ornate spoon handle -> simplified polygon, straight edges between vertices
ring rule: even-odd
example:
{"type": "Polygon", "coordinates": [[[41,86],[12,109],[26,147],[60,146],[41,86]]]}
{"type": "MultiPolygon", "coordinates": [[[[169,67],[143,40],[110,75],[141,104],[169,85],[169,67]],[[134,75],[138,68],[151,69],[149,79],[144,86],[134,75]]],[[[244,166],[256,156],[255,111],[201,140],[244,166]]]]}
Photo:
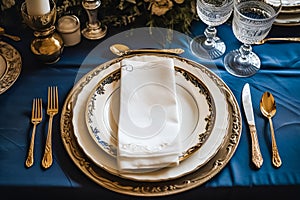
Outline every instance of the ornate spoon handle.
{"type": "Polygon", "coordinates": [[[184,50],[180,48],[177,48],[173,49],[140,49],[130,50],[126,51],[126,54],[135,53],[153,53],[151,52],[156,53],[167,53],[180,54],[184,52],[184,50]]]}
{"type": "Polygon", "coordinates": [[[256,44],[264,44],[265,42],[272,41],[280,41],[295,42],[300,42],[300,37],[284,37],[280,38],[266,38],[260,41],[255,43],[256,44]]]}
{"type": "Polygon", "coordinates": [[[11,39],[15,41],[20,41],[21,40],[20,37],[11,35],[4,33],[0,34],[1,35],[2,35],[11,39]]]}
{"type": "Polygon", "coordinates": [[[269,118],[270,127],[271,131],[272,143],[272,162],[275,167],[280,167],[282,163],[278,150],[275,138],[274,130],[272,120],[273,119],[269,118]]]}

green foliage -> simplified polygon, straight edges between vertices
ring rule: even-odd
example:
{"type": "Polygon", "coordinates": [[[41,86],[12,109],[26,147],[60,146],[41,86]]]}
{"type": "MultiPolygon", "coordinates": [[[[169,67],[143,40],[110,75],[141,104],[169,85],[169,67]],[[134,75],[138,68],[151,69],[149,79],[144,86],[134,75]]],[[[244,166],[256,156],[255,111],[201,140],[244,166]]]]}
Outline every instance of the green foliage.
{"type": "MultiPolygon", "coordinates": [[[[133,26],[137,24],[152,27],[161,27],[168,28],[187,33],[189,32],[191,22],[195,19],[196,15],[195,10],[195,0],[102,0],[99,10],[99,20],[108,26],[133,26]]],[[[75,14],[80,17],[86,14],[81,4],[81,0],[58,0],[57,4],[58,10],[60,14],[75,14]]]]}

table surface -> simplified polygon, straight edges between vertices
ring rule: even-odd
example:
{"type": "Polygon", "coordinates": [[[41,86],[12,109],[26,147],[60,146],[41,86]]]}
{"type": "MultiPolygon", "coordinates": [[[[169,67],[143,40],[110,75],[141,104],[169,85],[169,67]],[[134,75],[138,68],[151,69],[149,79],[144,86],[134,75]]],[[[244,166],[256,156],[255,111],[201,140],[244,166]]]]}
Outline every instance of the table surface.
{"type": "MultiPolygon", "coordinates": [[[[261,59],[261,69],[253,76],[246,78],[240,78],[231,75],[225,70],[223,60],[224,56],[213,61],[209,61],[198,58],[192,54],[189,48],[190,39],[204,31],[205,25],[200,21],[193,22],[190,35],[185,34],[174,31],[169,35],[164,31],[155,31],[156,35],[151,35],[148,28],[143,27],[123,32],[119,29],[114,27],[108,27],[108,32],[106,37],[100,40],[88,40],[82,37],[81,42],[75,46],[65,48],[59,61],[54,64],[44,64],[37,60],[30,50],[30,43],[33,38],[33,31],[19,21],[5,25],[6,32],[21,36],[22,41],[16,42],[1,36],[2,40],[14,46],[20,53],[22,57],[22,70],[18,79],[7,91],[0,95],[0,190],[11,197],[34,192],[33,198],[47,195],[55,197],[97,197],[106,196],[119,199],[131,199],[135,197],[114,192],[102,187],[90,179],[76,167],[64,147],[61,136],[60,127],[60,113],[53,119],[53,151],[54,161],[52,166],[46,170],[42,168],[40,162],[42,157],[47,131],[47,115],[37,129],[35,144],[35,163],[31,168],[27,169],[24,164],[26,158],[32,127],[30,122],[32,98],[41,97],[46,103],[47,95],[47,87],[51,85],[57,85],[59,89],[59,105],[61,109],[70,91],[79,79],[97,66],[116,57],[109,50],[109,46],[114,43],[126,43],[132,48],[183,48],[185,51],[181,56],[207,66],[223,80],[232,91],[240,107],[242,119],[242,131],[239,144],[233,156],[225,167],[215,176],[200,186],[185,192],[168,196],[172,198],[184,198],[195,199],[201,197],[226,197],[237,198],[243,196],[270,196],[287,195],[287,191],[299,194],[300,177],[300,43],[268,43],[258,46],[253,46],[254,52],[258,54],[261,59]],[[251,162],[251,141],[245,116],[241,105],[241,92],[245,83],[250,83],[254,112],[260,146],[264,161],[262,166],[259,170],[255,169],[251,162]],[[277,112],[273,119],[277,143],[283,164],[279,169],[272,166],[271,159],[271,140],[268,120],[262,116],[259,107],[260,98],[265,91],[269,91],[274,95],[277,105],[277,112]]],[[[239,47],[240,43],[233,35],[229,21],[217,28],[219,37],[223,39],[227,46],[226,53],[239,47]]],[[[268,36],[300,36],[300,27],[274,26],[268,36]]]]}

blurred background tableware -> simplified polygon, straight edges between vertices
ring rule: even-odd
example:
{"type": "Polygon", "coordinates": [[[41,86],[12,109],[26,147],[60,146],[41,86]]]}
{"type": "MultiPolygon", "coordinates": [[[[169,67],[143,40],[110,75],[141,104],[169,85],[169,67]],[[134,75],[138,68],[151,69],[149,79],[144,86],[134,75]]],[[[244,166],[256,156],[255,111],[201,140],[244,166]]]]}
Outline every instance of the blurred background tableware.
{"type": "Polygon", "coordinates": [[[233,32],[236,37],[239,41],[243,43],[240,48],[232,51],[227,54],[224,59],[225,69],[231,74],[235,76],[242,77],[248,77],[253,75],[260,69],[261,63],[260,58],[252,50],[251,44],[253,44],[261,40],[267,36],[271,28],[273,23],[279,12],[281,8],[281,0],[250,0],[252,1],[244,0],[234,0],[234,15],[232,25],[233,32]]]}
{"type": "Polygon", "coordinates": [[[98,10],[101,4],[101,1],[99,0],[83,0],[82,3],[83,8],[86,10],[88,17],[88,21],[86,24],[86,29],[85,27],[82,31],[82,35],[86,38],[91,40],[95,40],[103,38],[106,35],[107,31],[107,27],[100,22],[97,17],[98,15],[98,10]]]}
{"type": "Polygon", "coordinates": [[[232,12],[233,6],[233,0],[197,0],[196,5],[197,9],[197,13],[199,17],[204,23],[208,25],[204,32],[204,35],[200,35],[194,38],[191,42],[190,47],[193,53],[197,56],[201,58],[210,59],[215,59],[220,57],[224,54],[226,50],[226,46],[224,42],[220,38],[215,35],[217,35],[217,31],[215,27],[220,25],[226,22],[230,16],[232,12]]]}
{"type": "Polygon", "coordinates": [[[263,44],[270,41],[279,42],[300,42],[300,37],[273,37],[275,38],[271,37],[269,38],[265,38],[260,41],[255,42],[254,44],[258,45],[263,44]]]}
{"type": "Polygon", "coordinates": [[[276,105],[275,100],[273,96],[270,92],[267,91],[262,95],[260,103],[260,109],[263,115],[268,118],[270,126],[271,133],[272,149],[272,164],[276,167],[280,167],[282,163],[278,150],[275,137],[273,125],[272,121],[272,117],[275,115],[276,111],[276,105]]]}
{"type": "Polygon", "coordinates": [[[276,19],[275,18],[274,24],[280,26],[299,26],[300,24],[300,1],[298,0],[281,0],[282,2],[282,8],[279,14],[276,19]]]}
{"type": "Polygon", "coordinates": [[[31,43],[30,47],[33,54],[35,54],[38,59],[45,63],[49,64],[56,63],[60,58],[63,51],[64,46],[62,37],[54,30],[56,30],[55,25],[57,12],[56,11],[56,5],[54,0],[50,0],[50,11],[47,13],[39,15],[32,15],[28,13],[27,3],[26,1],[22,3],[21,10],[22,16],[25,22],[30,28],[34,30],[34,35],[35,37],[31,43]]]}
{"type": "Polygon", "coordinates": [[[0,35],[2,35],[11,39],[15,41],[20,41],[21,40],[19,36],[16,36],[5,33],[5,29],[2,27],[0,27],[0,35]]]}
{"type": "Polygon", "coordinates": [[[65,15],[58,19],[57,25],[57,29],[60,33],[62,37],[64,42],[64,46],[73,46],[77,44],[81,41],[80,22],[77,16],[73,15],[65,15]]]}

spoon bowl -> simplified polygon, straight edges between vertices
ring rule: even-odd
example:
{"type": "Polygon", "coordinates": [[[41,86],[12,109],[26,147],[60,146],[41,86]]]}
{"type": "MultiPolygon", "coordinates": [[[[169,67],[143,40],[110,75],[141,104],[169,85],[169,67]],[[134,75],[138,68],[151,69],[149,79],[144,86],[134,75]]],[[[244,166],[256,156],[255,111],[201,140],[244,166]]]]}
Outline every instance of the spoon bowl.
{"type": "Polygon", "coordinates": [[[123,44],[113,44],[115,45],[111,45],[110,48],[111,52],[115,54],[116,55],[121,56],[126,55],[132,53],[167,53],[176,54],[180,54],[184,52],[184,50],[180,48],[170,49],[134,49],[134,50],[129,48],[129,47],[123,44]]]}
{"type": "Polygon", "coordinates": [[[130,50],[128,46],[121,44],[115,44],[111,46],[110,47],[111,52],[112,52],[117,55],[120,56],[124,55],[125,54],[130,50]]]}
{"type": "Polygon", "coordinates": [[[262,96],[260,103],[260,109],[263,115],[269,119],[270,127],[271,131],[272,145],[272,162],[275,167],[280,167],[282,163],[281,160],[278,150],[275,138],[274,130],[272,121],[272,117],[275,115],[276,111],[276,105],[275,100],[273,96],[270,92],[266,91],[262,96]]]}

